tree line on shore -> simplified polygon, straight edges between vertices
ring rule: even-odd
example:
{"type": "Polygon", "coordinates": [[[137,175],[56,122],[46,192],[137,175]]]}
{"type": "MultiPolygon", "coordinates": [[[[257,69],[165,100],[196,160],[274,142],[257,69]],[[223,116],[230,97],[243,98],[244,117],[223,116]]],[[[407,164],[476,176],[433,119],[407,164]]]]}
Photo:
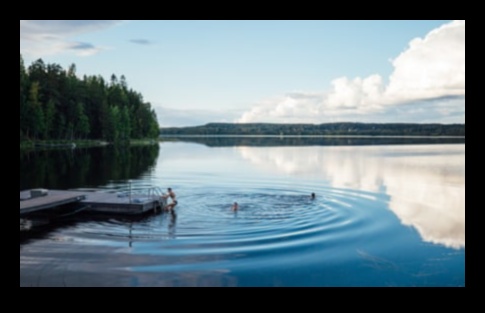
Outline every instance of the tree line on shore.
{"type": "Polygon", "coordinates": [[[427,124],[405,123],[360,123],[342,122],[340,123],[312,124],[283,124],[261,123],[210,123],[202,126],[188,127],[180,127],[162,128],[160,131],[161,135],[266,135],[276,135],[280,136],[289,135],[331,135],[394,136],[465,136],[465,124],[427,124]]]}
{"type": "Polygon", "coordinates": [[[159,128],[155,111],[151,108],[151,104],[143,101],[142,95],[128,87],[126,79],[123,75],[118,78],[114,73],[108,83],[101,75],[77,77],[75,64],[70,65],[66,71],[59,64],[45,64],[41,58],[26,68],[21,54],[20,56],[20,141],[43,140],[82,140],[87,139],[104,140],[110,142],[122,142],[130,139],[155,138],[159,136],[159,128]]]}

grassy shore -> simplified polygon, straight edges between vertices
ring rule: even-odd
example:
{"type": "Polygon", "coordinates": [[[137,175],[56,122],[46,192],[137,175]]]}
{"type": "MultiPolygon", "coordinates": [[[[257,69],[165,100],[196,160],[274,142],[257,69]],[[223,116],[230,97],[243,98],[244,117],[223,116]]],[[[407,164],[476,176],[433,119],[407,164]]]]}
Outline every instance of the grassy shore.
{"type": "Polygon", "coordinates": [[[133,139],[131,140],[130,141],[130,145],[148,145],[157,144],[159,141],[155,139],[133,139]]]}
{"type": "MultiPolygon", "coordinates": [[[[102,140],[42,140],[36,141],[20,141],[20,149],[33,149],[38,145],[47,147],[51,146],[52,147],[61,147],[64,145],[68,146],[74,143],[77,148],[82,147],[93,147],[110,145],[113,144],[102,140]]],[[[133,139],[128,142],[118,143],[122,145],[127,143],[130,145],[146,145],[155,144],[159,141],[152,139],[133,139]]]]}

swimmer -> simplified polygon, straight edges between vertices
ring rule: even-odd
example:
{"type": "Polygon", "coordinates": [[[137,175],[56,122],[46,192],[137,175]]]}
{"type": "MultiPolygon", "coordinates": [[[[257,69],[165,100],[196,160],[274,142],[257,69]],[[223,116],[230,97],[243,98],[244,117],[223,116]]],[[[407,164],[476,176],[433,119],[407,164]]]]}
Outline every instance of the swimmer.
{"type": "Polygon", "coordinates": [[[178,204],[175,193],[173,192],[171,188],[167,188],[168,194],[165,194],[161,197],[165,199],[170,198],[171,198],[172,202],[173,203],[168,204],[165,208],[165,210],[170,211],[172,211],[174,207],[178,204]]]}

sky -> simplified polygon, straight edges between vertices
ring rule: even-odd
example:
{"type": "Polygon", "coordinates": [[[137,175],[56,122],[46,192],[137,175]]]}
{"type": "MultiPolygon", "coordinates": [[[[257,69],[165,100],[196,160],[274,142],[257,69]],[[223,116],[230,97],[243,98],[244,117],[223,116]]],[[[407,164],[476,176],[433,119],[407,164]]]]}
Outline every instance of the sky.
{"type": "Polygon", "coordinates": [[[20,51],[27,67],[39,58],[48,64],[57,63],[67,70],[70,64],[76,64],[77,75],[102,75],[108,82],[112,74],[125,76],[129,87],[143,95],[144,101],[149,102],[155,110],[161,127],[202,125],[211,122],[246,122],[295,123],[361,122],[465,123],[465,21],[437,20],[378,20],[359,21],[355,20],[202,20],[122,20],[20,20],[20,51]]]}

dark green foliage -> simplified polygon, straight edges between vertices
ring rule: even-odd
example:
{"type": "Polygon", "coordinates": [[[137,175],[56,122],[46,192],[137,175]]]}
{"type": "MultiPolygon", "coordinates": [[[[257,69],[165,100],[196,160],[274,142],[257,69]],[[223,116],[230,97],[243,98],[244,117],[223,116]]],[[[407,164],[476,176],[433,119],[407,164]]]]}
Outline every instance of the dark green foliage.
{"type": "Polygon", "coordinates": [[[105,185],[111,181],[118,181],[138,177],[149,169],[155,166],[159,153],[159,145],[145,145],[135,146],[113,145],[111,146],[98,148],[54,149],[20,150],[20,190],[25,190],[42,186],[48,186],[52,189],[63,189],[76,188],[80,186],[91,187],[105,185]]]}
{"type": "Polygon", "coordinates": [[[76,75],[76,67],[73,63],[67,71],[57,64],[46,64],[40,59],[34,62],[26,69],[20,54],[20,141],[31,140],[53,140],[96,139],[106,140],[112,142],[126,142],[130,139],[153,138],[158,137],[158,124],[156,116],[149,103],[144,103],[141,94],[128,88],[126,78],[122,75],[119,81],[113,73],[108,85],[101,76],[85,76],[80,80],[76,75]]]}
{"type": "Polygon", "coordinates": [[[465,136],[465,124],[419,124],[391,123],[386,124],[368,123],[347,123],[310,124],[281,124],[259,123],[238,124],[224,123],[210,123],[203,126],[175,128],[161,128],[161,135],[273,135],[277,136],[290,135],[334,135],[357,136],[465,136]]]}
{"type": "Polygon", "coordinates": [[[425,145],[436,144],[465,144],[465,138],[461,137],[401,137],[397,136],[379,137],[368,136],[364,137],[310,136],[306,137],[292,136],[278,137],[280,136],[190,136],[188,137],[162,138],[162,141],[178,141],[199,143],[211,147],[235,147],[242,146],[265,147],[272,147],[287,146],[291,147],[300,146],[347,146],[370,145],[416,145],[421,144],[425,145]]]}

